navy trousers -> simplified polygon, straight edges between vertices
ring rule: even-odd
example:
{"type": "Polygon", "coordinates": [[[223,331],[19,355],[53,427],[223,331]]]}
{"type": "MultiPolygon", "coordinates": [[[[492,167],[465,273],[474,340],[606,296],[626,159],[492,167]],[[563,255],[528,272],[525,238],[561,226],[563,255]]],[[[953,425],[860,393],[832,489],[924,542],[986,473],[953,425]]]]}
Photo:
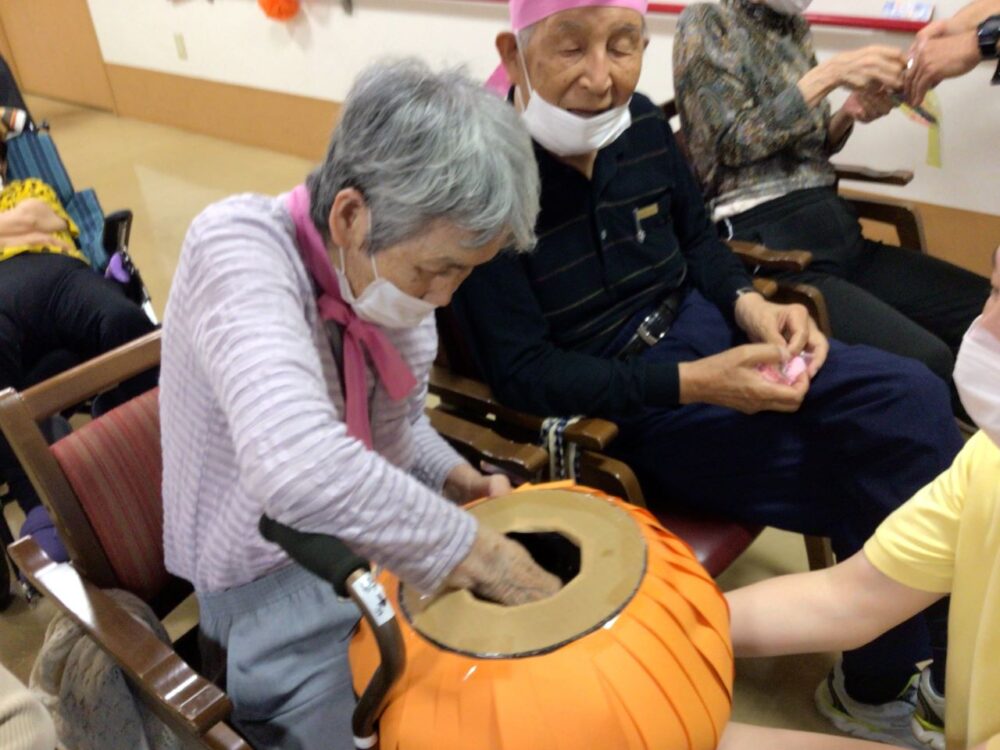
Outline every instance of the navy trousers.
{"type": "MultiPolygon", "coordinates": [[[[695,404],[668,409],[652,408],[615,418],[622,430],[613,451],[636,470],[650,503],[660,502],[797,532],[829,536],[836,555],[842,560],[859,551],[882,520],[949,465],[963,444],[952,417],[947,386],[922,363],[865,346],[849,346],[832,340],[828,360],[814,380],[801,408],[793,414],[770,412],[748,415],[715,405],[695,404]]],[[[914,662],[930,657],[927,624],[919,615],[858,651],[845,654],[844,669],[851,695],[864,701],[864,684],[895,684],[899,690],[914,671],[914,662]]],[[[745,336],[696,290],[688,294],[667,337],[641,355],[647,361],[692,361],[747,342],[745,336]]],[[[608,352],[620,350],[642,317],[641,312],[609,347],[608,352]]]]}

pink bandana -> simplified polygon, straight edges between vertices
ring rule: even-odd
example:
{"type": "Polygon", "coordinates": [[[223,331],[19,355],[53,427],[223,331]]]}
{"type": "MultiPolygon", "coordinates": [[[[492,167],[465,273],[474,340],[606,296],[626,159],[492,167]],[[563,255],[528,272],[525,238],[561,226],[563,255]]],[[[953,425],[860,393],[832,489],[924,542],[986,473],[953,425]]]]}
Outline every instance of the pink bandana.
{"type": "MultiPolygon", "coordinates": [[[[509,7],[513,32],[518,32],[558,12],[586,7],[619,7],[631,9],[645,15],[648,8],[648,0],[510,0],[509,7]]],[[[511,86],[511,82],[501,64],[486,82],[486,87],[496,92],[501,96],[506,97],[511,86]]]]}
{"type": "Polygon", "coordinates": [[[415,388],[416,381],[407,364],[380,328],[359,318],[341,296],[337,276],[322,238],[311,219],[308,188],[303,184],[294,188],[287,198],[287,207],[295,225],[297,243],[304,266],[322,290],[316,304],[323,320],[334,321],[343,327],[343,363],[346,421],[349,434],[363,442],[370,450],[373,446],[370,419],[368,413],[366,353],[386,391],[393,400],[402,400],[415,388]]]}

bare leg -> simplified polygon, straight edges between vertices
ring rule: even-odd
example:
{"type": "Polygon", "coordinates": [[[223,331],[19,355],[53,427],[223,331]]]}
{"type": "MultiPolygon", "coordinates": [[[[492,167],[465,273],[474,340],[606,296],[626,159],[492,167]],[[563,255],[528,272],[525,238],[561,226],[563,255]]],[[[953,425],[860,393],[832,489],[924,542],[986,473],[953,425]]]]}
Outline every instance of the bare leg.
{"type": "Polygon", "coordinates": [[[896,746],[861,740],[840,736],[757,726],[732,722],[726,728],[717,750],[758,750],[763,747],[772,750],[887,750],[896,746]]]}

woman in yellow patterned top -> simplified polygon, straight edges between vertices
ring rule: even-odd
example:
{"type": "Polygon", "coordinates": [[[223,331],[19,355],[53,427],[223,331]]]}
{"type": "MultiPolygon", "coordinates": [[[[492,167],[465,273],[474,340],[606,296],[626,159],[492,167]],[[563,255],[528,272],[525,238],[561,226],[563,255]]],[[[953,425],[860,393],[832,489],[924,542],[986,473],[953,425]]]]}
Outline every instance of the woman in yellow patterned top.
{"type": "MultiPolygon", "coordinates": [[[[0,389],[11,387],[22,389],[77,362],[85,361],[151,331],[154,326],[141,309],[126,297],[122,287],[96,273],[74,242],[80,231],[65,210],[51,186],[38,179],[17,180],[6,185],[6,144],[0,139],[0,180],[4,186],[0,194],[0,389]],[[54,352],[68,352],[68,359],[49,367],[54,352]]],[[[27,517],[20,535],[32,535],[52,558],[61,562],[69,557],[35,491],[6,441],[0,437],[0,474],[27,517]]],[[[122,397],[132,396],[155,385],[156,373],[147,373],[120,387],[122,397]]]]}

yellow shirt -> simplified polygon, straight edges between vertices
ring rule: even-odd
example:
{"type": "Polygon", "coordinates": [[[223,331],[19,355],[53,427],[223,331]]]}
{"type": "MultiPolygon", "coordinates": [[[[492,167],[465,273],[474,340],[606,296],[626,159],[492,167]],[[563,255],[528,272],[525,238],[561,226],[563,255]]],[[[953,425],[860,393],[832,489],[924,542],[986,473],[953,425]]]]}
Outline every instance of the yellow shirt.
{"type": "Polygon", "coordinates": [[[6,185],[0,193],[0,212],[11,210],[20,203],[29,198],[40,199],[50,206],[57,215],[67,222],[67,229],[52,234],[75,250],[68,252],[59,247],[42,244],[7,246],[0,248],[0,262],[25,252],[50,253],[68,255],[87,263],[87,258],[76,247],[75,240],[79,235],[79,230],[62,205],[52,187],[43,181],[35,178],[30,178],[23,180],[15,180],[6,185]]]}
{"type": "Polygon", "coordinates": [[[989,750],[1000,750],[1000,449],[981,431],[968,442],[951,467],[885,520],[865,546],[866,556],[879,570],[900,583],[919,590],[951,594],[946,685],[946,734],[948,750],[964,750],[988,741],[989,750]]]}

